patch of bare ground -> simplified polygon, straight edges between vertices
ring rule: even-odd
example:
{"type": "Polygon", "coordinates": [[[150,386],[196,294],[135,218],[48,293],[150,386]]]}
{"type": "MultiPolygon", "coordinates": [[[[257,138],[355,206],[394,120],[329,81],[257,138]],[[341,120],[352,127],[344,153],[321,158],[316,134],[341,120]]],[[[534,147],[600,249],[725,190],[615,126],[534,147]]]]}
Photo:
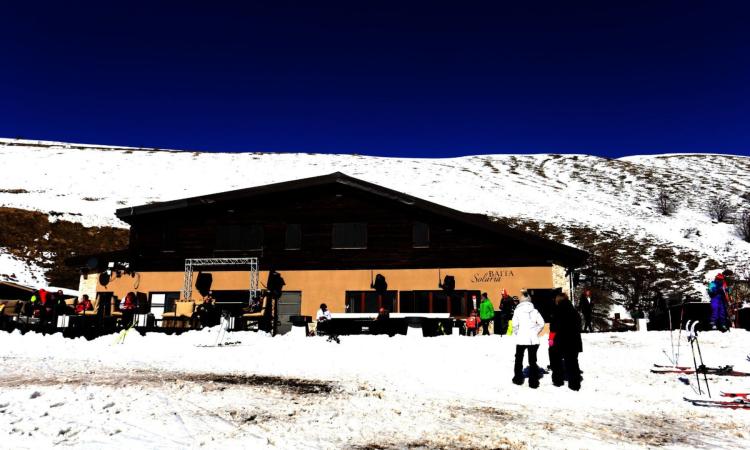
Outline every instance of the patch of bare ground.
{"type": "Polygon", "coordinates": [[[633,413],[635,414],[619,414],[587,420],[584,428],[581,424],[568,421],[553,423],[553,428],[562,435],[576,436],[591,435],[599,439],[606,445],[613,443],[622,442],[650,447],[661,447],[677,445],[708,449],[717,448],[735,448],[737,443],[735,434],[725,433],[716,433],[716,424],[705,425],[700,422],[684,417],[672,416],[664,413],[646,414],[633,413]],[[572,433],[565,430],[574,430],[572,433]]]}
{"type": "Polygon", "coordinates": [[[524,416],[517,411],[512,412],[500,409],[489,407],[478,407],[476,408],[460,407],[455,409],[456,414],[461,415],[479,415],[487,418],[504,422],[521,420],[524,416]]]}
{"type": "Polygon", "coordinates": [[[425,450],[467,450],[471,449],[482,450],[520,450],[527,447],[520,443],[514,443],[504,438],[500,439],[491,445],[478,445],[472,442],[468,439],[462,439],[460,437],[447,438],[444,440],[419,440],[403,442],[393,442],[371,443],[346,447],[350,450],[425,450]]]}
{"type": "Polygon", "coordinates": [[[46,274],[50,285],[77,289],[79,281],[78,268],[65,266],[65,259],[72,256],[107,252],[127,248],[128,242],[129,230],[110,227],[86,227],[78,223],[61,220],[50,222],[48,214],[15,208],[0,207],[0,247],[5,247],[11,254],[28,261],[36,261],[47,270],[46,274]]]}
{"type": "Polygon", "coordinates": [[[230,374],[164,372],[144,371],[118,372],[114,371],[105,373],[77,374],[58,374],[37,378],[31,382],[22,374],[8,376],[0,379],[0,387],[5,386],[9,387],[24,384],[43,386],[74,385],[79,386],[86,385],[107,386],[111,387],[140,385],[147,386],[170,384],[199,384],[207,390],[222,390],[228,387],[248,387],[269,388],[296,395],[321,395],[331,393],[337,385],[328,381],[270,376],[230,374]]]}

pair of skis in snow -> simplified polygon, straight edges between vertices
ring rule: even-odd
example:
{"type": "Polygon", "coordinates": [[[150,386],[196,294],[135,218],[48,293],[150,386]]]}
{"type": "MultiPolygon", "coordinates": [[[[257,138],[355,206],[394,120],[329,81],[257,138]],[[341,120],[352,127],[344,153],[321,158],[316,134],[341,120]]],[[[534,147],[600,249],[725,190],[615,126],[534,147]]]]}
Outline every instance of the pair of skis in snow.
{"type": "Polygon", "coordinates": [[[722,392],[720,396],[724,398],[720,400],[702,399],[697,399],[684,397],[684,400],[689,402],[696,406],[720,408],[733,409],[743,409],[750,410],[750,393],[728,393],[722,392]]]}
{"type": "Polygon", "coordinates": [[[709,367],[701,365],[697,367],[697,372],[694,367],[684,366],[669,366],[654,364],[654,366],[651,370],[652,373],[667,374],[682,374],[691,375],[697,373],[702,374],[745,377],[750,375],[750,373],[746,372],[737,371],[732,368],[734,367],[730,365],[719,367],[709,367]]]}

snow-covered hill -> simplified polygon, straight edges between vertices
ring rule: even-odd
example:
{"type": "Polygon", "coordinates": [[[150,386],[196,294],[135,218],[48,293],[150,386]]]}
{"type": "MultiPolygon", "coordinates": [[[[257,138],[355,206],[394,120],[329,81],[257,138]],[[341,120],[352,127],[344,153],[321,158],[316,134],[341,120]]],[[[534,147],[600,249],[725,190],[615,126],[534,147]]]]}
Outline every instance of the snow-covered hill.
{"type": "Polygon", "coordinates": [[[249,153],[211,153],[111,147],[53,142],[0,139],[0,205],[50,213],[55,217],[92,226],[107,225],[125,227],[113,214],[117,208],[254,186],[330,173],[337,171],[463,211],[532,220],[564,230],[572,226],[606,232],[615,240],[620,236],[652,243],[697,255],[702,262],[690,269],[701,278],[705,260],[737,268],[750,260],[750,244],[739,239],[732,224],[712,222],[705,207],[714,196],[724,196],[734,205],[750,205],[750,158],[724,155],[678,154],[628,157],[616,160],[584,155],[486,155],[444,159],[387,158],[352,155],[249,153]],[[660,216],[653,203],[659,188],[666,188],[679,203],[673,216],[660,216]]]}

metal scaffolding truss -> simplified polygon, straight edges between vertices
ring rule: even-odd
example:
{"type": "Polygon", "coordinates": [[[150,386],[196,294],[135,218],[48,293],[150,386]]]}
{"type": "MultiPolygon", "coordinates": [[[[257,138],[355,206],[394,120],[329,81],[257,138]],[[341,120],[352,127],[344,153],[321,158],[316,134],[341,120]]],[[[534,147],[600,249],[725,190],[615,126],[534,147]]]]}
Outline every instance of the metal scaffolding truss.
{"type": "Polygon", "coordinates": [[[237,266],[249,266],[250,278],[250,284],[249,291],[251,298],[259,294],[259,259],[256,257],[247,257],[245,258],[197,258],[185,260],[185,269],[183,291],[183,299],[191,299],[192,291],[192,285],[193,271],[194,267],[239,265],[237,266]]]}

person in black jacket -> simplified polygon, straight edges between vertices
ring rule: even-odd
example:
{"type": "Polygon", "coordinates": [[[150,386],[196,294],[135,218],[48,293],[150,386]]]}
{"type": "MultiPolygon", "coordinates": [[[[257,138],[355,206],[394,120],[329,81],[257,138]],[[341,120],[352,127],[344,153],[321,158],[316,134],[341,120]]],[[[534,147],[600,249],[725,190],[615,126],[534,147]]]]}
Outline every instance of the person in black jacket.
{"type": "Polygon", "coordinates": [[[501,320],[499,334],[504,335],[507,333],[509,322],[512,318],[514,310],[516,306],[516,301],[509,295],[505,289],[503,289],[500,304],[500,312],[501,320]]]}
{"type": "Polygon", "coordinates": [[[552,311],[549,340],[549,357],[552,374],[552,381],[555,386],[562,386],[567,377],[569,389],[577,391],[581,388],[581,373],[578,361],[578,354],[583,351],[580,330],[580,319],[578,313],[566,294],[559,294],[555,299],[555,305],[552,311]]]}
{"type": "Polygon", "coordinates": [[[592,323],[593,302],[591,290],[590,289],[586,289],[581,297],[579,301],[579,308],[584,318],[584,323],[583,332],[593,332],[592,323]]]}

